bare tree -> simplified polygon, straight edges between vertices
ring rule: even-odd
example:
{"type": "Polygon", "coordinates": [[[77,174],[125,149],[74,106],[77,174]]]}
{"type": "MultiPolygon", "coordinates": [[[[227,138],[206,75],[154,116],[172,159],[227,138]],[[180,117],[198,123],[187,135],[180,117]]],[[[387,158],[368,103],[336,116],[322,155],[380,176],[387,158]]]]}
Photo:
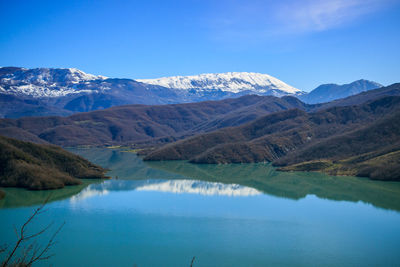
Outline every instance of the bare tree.
{"type": "MultiPolygon", "coordinates": [[[[44,209],[50,197],[48,197],[41,206],[35,209],[33,213],[24,223],[18,231],[14,226],[14,230],[17,236],[17,241],[8,254],[5,260],[1,263],[1,267],[12,266],[31,266],[36,262],[43,260],[46,260],[55,255],[49,253],[50,249],[56,244],[55,239],[61,230],[65,223],[61,224],[51,236],[47,243],[45,245],[41,245],[37,242],[36,238],[37,238],[49,230],[54,224],[54,222],[52,222],[40,230],[32,234],[27,234],[27,229],[34,219],[41,214],[48,211],[44,209]]],[[[7,244],[0,248],[0,253],[4,253],[8,248],[7,244]]]]}

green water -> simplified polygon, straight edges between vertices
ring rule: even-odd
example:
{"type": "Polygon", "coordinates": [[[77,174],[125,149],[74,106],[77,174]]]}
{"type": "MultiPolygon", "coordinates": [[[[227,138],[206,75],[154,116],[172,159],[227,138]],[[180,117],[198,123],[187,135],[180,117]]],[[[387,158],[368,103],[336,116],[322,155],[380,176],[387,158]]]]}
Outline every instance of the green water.
{"type": "Polygon", "coordinates": [[[58,244],[51,250],[56,256],[38,265],[71,266],[171,266],[189,266],[192,257],[196,256],[194,266],[365,266],[400,265],[400,183],[377,182],[355,177],[336,177],[315,173],[287,173],[277,172],[268,164],[195,165],[180,161],[160,162],[144,162],[134,154],[110,149],[75,149],[72,151],[110,169],[109,175],[115,179],[104,181],[85,181],[83,185],[58,190],[37,192],[7,188],[5,199],[0,201],[0,243],[11,243],[16,240],[12,225],[20,225],[36,206],[50,195],[52,201],[47,205],[48,211],[40,216],[31,227],[30,232],[51,221],[57,224],[66,223],[58,238],[58,244]]]}

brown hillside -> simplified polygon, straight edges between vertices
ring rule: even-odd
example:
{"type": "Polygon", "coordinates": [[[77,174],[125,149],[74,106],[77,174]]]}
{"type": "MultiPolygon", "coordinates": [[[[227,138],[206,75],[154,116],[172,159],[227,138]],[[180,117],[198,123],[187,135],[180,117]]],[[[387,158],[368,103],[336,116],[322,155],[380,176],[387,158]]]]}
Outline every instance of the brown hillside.
{"type": "Polygon", "coordinates": [[[80,157],[53,145],[41,145],[17,140],[0,136],[0,186],[5,187],[21,187],[34,190],[51,189],[61,188],[67,185],[73,185],[80,184],[79,178],[91,179],[92,178],[107,178],[104,176],[105,170],[80,157]]]}

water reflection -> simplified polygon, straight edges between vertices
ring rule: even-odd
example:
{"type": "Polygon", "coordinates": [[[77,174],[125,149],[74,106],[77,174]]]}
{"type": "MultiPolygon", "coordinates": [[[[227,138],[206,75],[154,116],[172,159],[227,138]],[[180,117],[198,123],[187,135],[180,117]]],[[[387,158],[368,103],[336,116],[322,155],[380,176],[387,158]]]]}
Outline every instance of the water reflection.
{"type": "Polygon", "coordinates": [[[314,195],[320,198],[342,201],[362,202],[369,203],[377,207],[395,210],[400,210],[400,183],[373,181],[368,179],[356,177],[345,177],[331,176],[320,173],[304,172],[278,172],[269,164],[264,163],[250,164],[225,164],[221,165],[205,164],[192,164],[182,161],[144,162],[134,154],[110,149],[88,149],[75,152],[111,169],[110,175],[122,179],[142,180],[147,179],[188,179],[229,184],[237,184],[255,189],[269,195],[293,199],[302,199],[309,195],[314,195]]]}
{"type": "MultiPolygon", "coordinates": [[[[82,191],[87,184],[77,187],[67,187],[61,190],[55,190],[53,199],[61,199],[75,196],[74,199],[88,197],[94,194],[106,194],[110,191],[123,190],[152,190],[177,193],[182,192],[209,195],[219,194],[224,195],[249,195],[262,193],[274,196],[298,200],[304,198],[308,195],[314,195],[320,198],[340,201],[365,202],[384,209],[400,210],[400,183],[372,181],[367,179],[352,177],[340,177],[330,176],[319,173],[293,172],[294,173],[277,172],[271,165],[263,163],[252,164],[204,165],[191,164],[183,161],[144,162],[134,154],[117,150],[97,148],[89,149],[73,149],[72,151],[102,166],[110,169],[109,176],[119,179],[92,184],[82,191]]],[[[34,192],[18,189],[6,189],[7,197],[0,201],[0,207],[8,207],[29,205],[41,203],[50,192],[34,192]]]]}
{"type": "Polygon", "coordinates": [[[102,180],[81,180],[84,182],[80,185],[72,186],[67,186],[62,189],[50,190],[34,191],[17,188],[2,188],[6,193],[6,197],[0,201],[0,208],[11,208],[25,206],[31,206],[41,204],[47,200],[50,202],[67,199],[74,195],[79,194],[83,190],[90,184],[102,183],[102,180]]]}
{"type": "Polygon", "coordinates": [[[106,195],[111,191],[126,191],[130,190],[143,191],[149,191],[164,192],[178,194],[195,194],[211,196],[213,195],[222,196],[252,196],[262,194],[258,190],[248,187],[235,184],[226,184],[214,182],[209,182],[193,180],[154,180],[151,179],[147,180],[141,180],[137,181],[127,180],[109,180],[99,184],[92,184],[75,196],[71,197],[71,201],[81,200],[93,196],[106,195]]]}
{"type": "Polygon", "coordinates": [[[150,168],[161,170],[194,179],[209,181],[218,181],[224,183],[234,183],[253,188],[266,194],[293,199],[300,199],[304,198],[308,195],[314,195],[320,198],[341,201],[349,201],[356,202],[360,201],[371,204],[375,206],[387,209],[400,210],[400,183],[394,182],[387,182],[373,181],[365,178],[353,177],[345,177],[331,176],[320,173],[312,172],[278,172],[269,164],[264,163],[250,164],[226,164],[222,165],[200,164],[192,164],[182,161],[166,161],[162,162],[144,162],[150,168]]]}

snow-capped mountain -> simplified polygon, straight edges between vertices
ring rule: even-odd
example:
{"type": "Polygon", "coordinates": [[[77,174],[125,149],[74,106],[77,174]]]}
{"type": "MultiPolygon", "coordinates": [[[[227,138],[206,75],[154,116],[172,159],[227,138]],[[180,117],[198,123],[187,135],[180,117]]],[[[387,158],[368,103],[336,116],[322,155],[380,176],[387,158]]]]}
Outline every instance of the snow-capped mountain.
{"type": "Polygon", "coordinates": [[[227,92],[235,94],[250,93],[264,95],[273,95],[277,96],[290,95],[298,95],[302,94],[302,91],[287,84],[276,78],[266,74],[246,72],[230,72],[226,73],[204,74],[189,76],[178,76],[153,79],[139,79],[140,82],[161,86],[176,90],[193,91],[198,91],[202,92],[207,91],[216,91],[227,92]]]}
{"type": "Polygon", "coordinates": [[[82,112],[107,108],[118,105],[135,104],[166,104],[195,102],[238,97],[249,94],[284,96],[285,95],[300,95],[301,91],[275,78],[265,74],[251,73],[238,73],[204,74],[196,76],[162,78],[153,80],[141,80],[110,78],[88,74],[74,68],[57,69],[53,68],[40,68],[30,69],[15,67],[2,67],[0,71],[0,117],[42,116],[55,115],[67,115],[76,112],[82,112]]]}
{"type": "Polygon", "coordinates": [[[103,80],[107,77],[87,74],[77,69],[73,68],[56,69],[48,68],[40,68],[30,69],[10,67],[0,68],[0,93],[10,94],[20,96],[43,97],[56,97],[65,96],[69,94],[89,93],[96,92],[100,89],[108,89],[106,88],[91,88],[88,83],[95,80],[103,80]]]}
{"type": "Polygon", "coordinates": [[[380,85],[373,82],[362,80],[346,85],[340,86],[332,84],[322,86],[308,94],[269,75],[265,74],[245,72],[234,72],[211,74],[203,74],[192,76],[181,76],[139,80],[111,78],[89,74],[74,68],[40,68],[30,69],[15,67],[0,67],[0,117],[14,118],[24,116],[68,115],[77,112],[83,112],[108,108],[114,106],[130,104],[146,104],[150,105],[184,103],[205,101],[239,97],[248,94],[282,96],[295,96],[308,103],[313,103],[329,101],[379,87],[380,85]]]}
{"type": "MultiPolygon", "coordinates": [[[[140,79],[136,81],[146,84],[161,87],[168,91],[172,91],[181,95],[182,101],[176,102],[185,102],[205,100],[218,100],[227,97],[232,97],[247,94],[272,95],[278,96],[289,95],[301,95],[301,91],[271,76],[266,74],[242,72],[228,72],[230,73],[210,74],[204,74],[193,76],[184,76],[168,77],[156,79],[140,79]]],[[[39,68],[31,69],[11,67],[0,68],[0,93],[9,94],[17,96],[27,96],[37,98],[48,98],[61,97],[73,94],[87,94],[103,92],[115,88],[114,84],[110,84],[107,77],[88,74],[80,70],[73,68],[64,68],[60,69],[48,68],[39,68]]]]}

